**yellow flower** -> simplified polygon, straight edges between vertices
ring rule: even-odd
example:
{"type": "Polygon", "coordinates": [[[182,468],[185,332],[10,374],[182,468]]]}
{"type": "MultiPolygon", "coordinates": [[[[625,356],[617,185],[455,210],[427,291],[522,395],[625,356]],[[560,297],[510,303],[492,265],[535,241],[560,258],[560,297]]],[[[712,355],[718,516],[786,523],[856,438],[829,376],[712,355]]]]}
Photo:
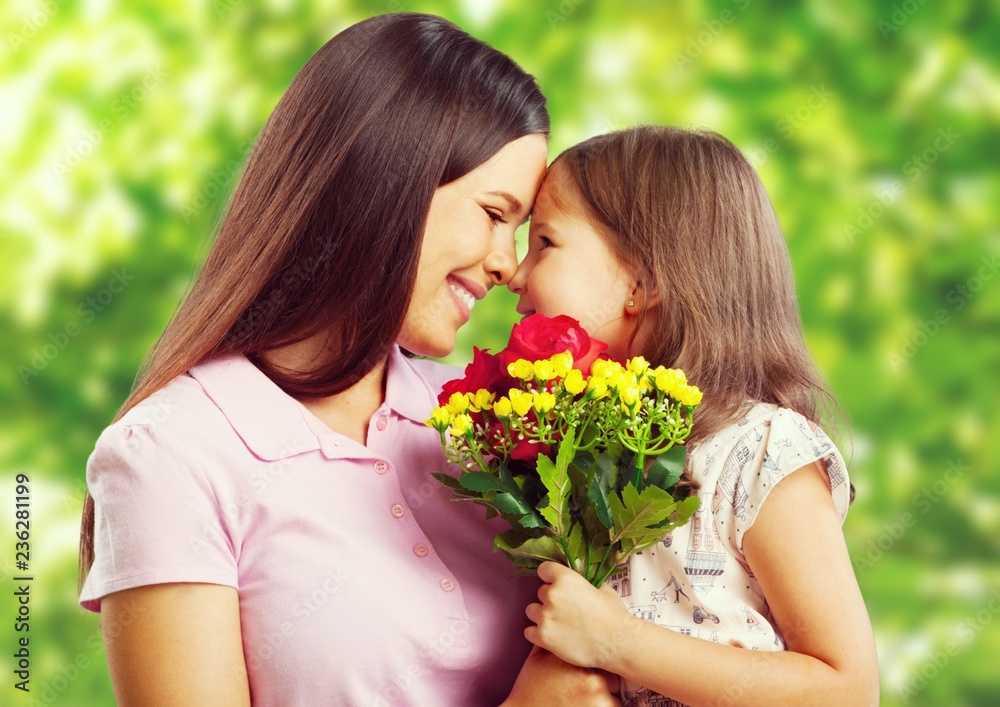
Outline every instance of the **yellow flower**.
{"type": "Polygon", "coordinates": [[[507,372],[511,377],[522,380],[529,380],[533,378],[534,374],[532,363],[525,359],[519,359],[508,365],[507,372]]]}
{"type": "Polygon", "coordinates": [[[634,409],[638,402],[641,396],[639,388],[635,383],[628,383],[619,388],[619,398],[624,406],[630,409],[634,409]]]}
{"type": "Polygon", "coordinates": [[[703,395],[699,388],[685,384],[678,389],[676,397],[681,404],[690,407],[697,406],[701,402],[703,395]]]}
{"type": "Polygon", "coordinates": [[[462,437],[471,434],[473,427],[473,422],[470,416],[465,414],[459,414],[452,417],[450,431],[452,436],[462,437]]]}
{"type": "Polygon", "coordinates": [[[450,411],[454,413],[463,413],[467,411],[469,407],[469,400],[466,394],[455,392],[450,396],[447,404],[450,411]]]}
{"type": "Polygon", "coordinates": [[[587,382],[587,398],[597,400],[605,397],[609,394],[607,381],[603,377],[592,375],[587,382]]]}
{"type": "Polygon", "coordinates": [[[656,370],[654,381],[656,388],[661,391],[671,395],[680,382],[675,369],[666,369],[661,367],[656,370]]]}
{"type": "Polygon", "coordinates": [[[574,360],[572,355],[568,350],[562,353],[554,355],[550,359],[556,377],[564,378],[571,372],[574,360]]]}
{"type": "Polygon", "coordinates": [[[425,421],[426,425],[442,432],[448,428],[450,424],[450,420],[451,416],[448,410],[445,406],[439,406],[432,411],[430,419],[425,421]]]}
{"type": "Polygon", "coordinates": [[[596,359],[591,366],[591,377],[606,377],[606,373],[608,370],[610,362],[604,359],[596,359]]]}
{"type": "Polygon", "coordinates": [[[642,376],[649,368],[649,364],[641,355],[628,360],[627,364],[627,368],[629,371],[637,376],[642,376]]]}
{"type": "Polygon", "coordinates": [[[518,416],[523,417],[532,408],[532,398],[531,394],[512,387],[509,391],[509,397],[514,410],[518,416]]]}
{"type": "Polygon", "coordinates": [[[555,396],[551,393],[547,391],[532,393],[532,405],[538,414],[543,415],[552,410],[555,404],[555,396]]]}
{"type": "Polygon", "coordinates": [[[473,412],[478,412],[481,410],[487,410],[491,409],[495,395],[487,390],[485,389],[479,389],[474,395],[470,393],[470,410],[473,412]]]}
{"type": "Polygon", "coordinates": [[[533,373],[535,378],[542,381],[547,381],[552,379],[555,375],[554,367],[551,361],[547,360],[539,360],[534,362],[533,367],[533,373]]]}
{"type": "Polygon", "coordinates": [[[584,379],[581,371],[572,368],[564,377],[563,385],[567,392],[576,395],[588,387],[588,381],[584,379]]]}
{"type": "Polygon", "coordinates": [[[502,397],[497,399],[493,405],[493,412],[497,417],[504,418],[509,417],[513,409],[510,398],[502,397]]]}

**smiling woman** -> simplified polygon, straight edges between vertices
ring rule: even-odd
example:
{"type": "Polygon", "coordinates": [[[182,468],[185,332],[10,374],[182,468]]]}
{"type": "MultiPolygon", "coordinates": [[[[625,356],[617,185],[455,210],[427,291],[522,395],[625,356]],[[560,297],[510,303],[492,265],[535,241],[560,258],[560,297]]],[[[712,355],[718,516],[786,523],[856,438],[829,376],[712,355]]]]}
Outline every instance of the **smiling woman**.
{"type": "Polygon", "coordinates": [[[431,201],[413,296],[397,341],[406,349],[440,357],[452,351],[455,331],[467,321],[476,301],[483,298],[490,287],[507,282],[517,269],[514,241],[508,235],[527,215],[546,163],[546,142],[543,136],[536,134],[522,137],[508,144],[483,164],[462,177],[436,190],[431,201]]]}
{"type": "MultiPolygon", "coordinates": [[[[537,84],[508,58],[438,17],[403,13],[368,19],[335,36],[304,66],[263,128],[202,272],[164,333],[115,423],[104,431],[90,460],[81,547],[82,606],[101,613],[111,674],[119,704],[497,704],[507,697],[529,648],[522,635],[524,609],[536,586],[532,580],[510,580],[506,561],[492,552],[492,529],[469,507],[423,491],[432,471],[448,470],[435,432],[421,424],[451,369],[402,356],[401,348],[422,356],[447,354],[476,300],[510,279],[516,267],[513,233],[531,207],[545,164],[548,117],[537,84]]],[[[591,696],[610,700],[602,680],[550,657],[528,659],[509,704],[522,703],[525,688],[555,687],[532,698],[549,705],[591,696]]]]}

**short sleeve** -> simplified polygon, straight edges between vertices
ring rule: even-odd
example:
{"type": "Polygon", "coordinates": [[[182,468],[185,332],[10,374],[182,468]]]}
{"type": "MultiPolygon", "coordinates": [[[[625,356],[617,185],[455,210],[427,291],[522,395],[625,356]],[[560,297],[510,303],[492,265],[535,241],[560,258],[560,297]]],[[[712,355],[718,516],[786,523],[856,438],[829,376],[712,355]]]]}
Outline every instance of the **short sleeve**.
{"type": "Polygon", "coordinates": [[[165,425],[149,424],[130,425],[119,423],[105,430],[88,462],[87,483],[95,505],[94,547],[95,559],[79,599],[85,610],[100,611],[100,598],[111,593],[135,587],[171,582],[193,582],[238,586],[236,561],[230,533],[216,494],[199,465],[196,452],[181,440],[172,438],[165,425]]]}
{"type": "Polygon", "coordinates": [[[850,486],[843,457],[832,441],[819,427],[797,412],[779,407],[770,418],[760,421],[743,437],[756,443],[756,449],[751,453],[752,463],[740,464],[739,483],[742,488],[743,513],[736,515],[733,531],[736,548],[742,553],[744,534],[754,523],[762,505],[777,483],[793,472],[816,461],[821,461],[826,471],[836,511],[843,524],[850,502],[850,486]]]}

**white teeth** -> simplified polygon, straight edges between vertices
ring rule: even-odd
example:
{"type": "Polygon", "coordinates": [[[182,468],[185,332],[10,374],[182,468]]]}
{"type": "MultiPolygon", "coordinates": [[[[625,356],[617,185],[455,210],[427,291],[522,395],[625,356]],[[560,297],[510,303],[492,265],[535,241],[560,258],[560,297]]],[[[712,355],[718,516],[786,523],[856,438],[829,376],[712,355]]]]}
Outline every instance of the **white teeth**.
{"type": "Polygon", "coordinates": [[[474,308],[476,301],[474,296],[463,288],[451,283],[449,283],[450,290],[458,295],[461,300],[466,304],[470,311],[474,308]]]}

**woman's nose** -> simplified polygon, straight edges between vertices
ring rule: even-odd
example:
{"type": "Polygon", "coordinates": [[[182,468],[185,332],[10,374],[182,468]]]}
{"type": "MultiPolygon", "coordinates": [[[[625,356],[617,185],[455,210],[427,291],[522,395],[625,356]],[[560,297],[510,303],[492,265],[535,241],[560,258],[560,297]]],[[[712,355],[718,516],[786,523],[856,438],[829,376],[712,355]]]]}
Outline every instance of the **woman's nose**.
{"type": "Polygon", "coordinates": [[[487,257],[484,262],[484,266],[493,281],[493,285],[500,285],[507,284],[514,276],[518,268],[516,252],[513,234],[510,239],[505,239],[502,245],[498,245],[487,257]]]}

